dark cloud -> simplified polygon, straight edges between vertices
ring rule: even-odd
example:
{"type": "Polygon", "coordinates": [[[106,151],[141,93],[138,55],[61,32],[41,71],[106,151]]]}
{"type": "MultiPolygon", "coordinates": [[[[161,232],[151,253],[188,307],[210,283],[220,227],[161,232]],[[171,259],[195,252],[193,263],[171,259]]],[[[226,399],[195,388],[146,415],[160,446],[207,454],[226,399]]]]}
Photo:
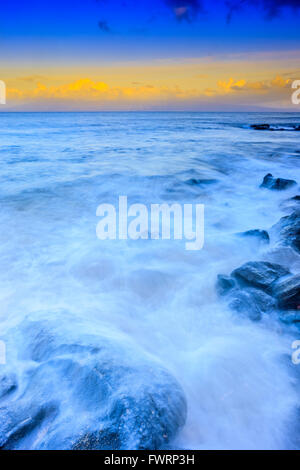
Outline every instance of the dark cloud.
{"type": "Polygon", "coordinates": [[[287,7],[291,8],[295,10],[299,9],[300,7],[300,0],[263,0],[262,3],[263,3],[263,7],[267,15],[267,17],[272,18],[280,15],[283,9],[287,7]]]}
{"type": "Polygon", "coordinates": [[[100,20],[99,22],[98,20],[98,26],[101,31],[108,33],[112,32],[112,31],[108,23],[104,20],[100,20]]]}
{"type": "Polygon", "coordinates": [[[281,15],[284,9],[288,8],[297,11],[300,7],[300,0],[235,0],[227,2],[228,10],[227,21],[230,22],[234,14],[245,7],[251,5],[260,9],[264,12],[266,19],[271,19],[277,17],[281,15]]]}
{"type": "Polygon", "coordinates": [[[202,0],[165,0],[166,5],[171,8],[175,16],[178,21],[186,21],[190,22],[194,20],[199,12],[203,12],[202,0]]]}

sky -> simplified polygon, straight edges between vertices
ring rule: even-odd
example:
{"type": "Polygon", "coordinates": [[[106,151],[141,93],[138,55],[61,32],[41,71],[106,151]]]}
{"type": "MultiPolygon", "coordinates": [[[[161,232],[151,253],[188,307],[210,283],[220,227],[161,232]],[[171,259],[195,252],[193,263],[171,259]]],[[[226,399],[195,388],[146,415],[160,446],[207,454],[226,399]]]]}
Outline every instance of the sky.
{"type": "Polygon", "coordinates": [[[37,0],[11,0],[1,5],[0,22],[0,80],[5,81],[7,93],[6,106],[0,105],[0,111],[59,111],[164,110],[219,111],[300,110],[291,101],[291,83],[300,78],[300,0],[101,0],[52,0],[48,3],[37,0]]]}

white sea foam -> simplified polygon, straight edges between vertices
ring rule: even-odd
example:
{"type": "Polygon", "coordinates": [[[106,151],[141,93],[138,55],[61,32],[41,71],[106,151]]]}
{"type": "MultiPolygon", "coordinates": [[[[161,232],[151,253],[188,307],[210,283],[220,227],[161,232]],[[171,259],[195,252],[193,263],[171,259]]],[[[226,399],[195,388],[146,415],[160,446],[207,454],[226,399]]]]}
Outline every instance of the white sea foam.
{"type": "MultiPolygon", "coordinates": [[[[0,192],[1,200],[0,264],[0,336],[32,311],[66,309],[87,319],[92,333],[97,324],[120,335],[120,341],[125,336],[153,356],[172,372],[184,389],[188,405],[188,420],[173,446],[188,448],[285,448],[293,446],[293,425],[300,399],[295,386],[296,366],[291,367],[291,342],[298,334],[279,324],[275,318],[265,318],[257,324],[236,316],[216,297],[215,284],[217,273],[229,273],[243,262],[278,255],[275,238],[269,247],[254,245],[250,242],[236,237],[236,233],[255,228],[268,230],[285,212],[279,203],[296,193],[297,188],[278,193],[258,187],[268,171],[279,177],[299,179],[299,143],[296,132],[261,133],[245,129],[246,125],[262,121],[284,126],[296,120],[295,116],[283,115],[168,113],[93,113],[89,114],[0,114],[1,156],[0,192]],[[97,240],[95,208],[102,203],[116,204],[120,194],[126,194],[130,203],[200,203],[206,206],[205,245],[201,252],[187,252],[180,240],[97,240]],[[215,181],[192,185],[185,183],[191,178],[215,181]]],[[[18,345],[10,336],[5,359],[21,370],[25,366],[17,357],[18,345]]]]}

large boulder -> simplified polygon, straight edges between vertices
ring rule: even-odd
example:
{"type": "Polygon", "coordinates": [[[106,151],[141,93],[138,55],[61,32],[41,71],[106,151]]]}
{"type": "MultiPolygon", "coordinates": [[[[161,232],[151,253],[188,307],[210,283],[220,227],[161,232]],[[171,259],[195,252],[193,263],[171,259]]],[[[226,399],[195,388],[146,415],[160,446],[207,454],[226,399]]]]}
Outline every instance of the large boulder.
{"type": "Polygon", "coordinates": [[[279,178],[274,178],[272,174],[268,173],[264,178],[262,183],[260,187],[269,188],[267,189],[276,190],[284,190],[296,185],[296,181],[287,179],[279,178]]]}
{"type": "Polygon", "coordinates": [[[179,384],[174,377],[150,356],[118,332],[107,331],[95,324],[91,333],[85,322],[65,313],[49,312],[45,317],[40,312],[31,317],[27,318],[17,327],[8,333],[8,340],[13,338],[18,347],[18,360],[21,364],[19,368],[18,387],[12,379],[3,379],[1,383],[5,396],[0,402],[0,449],[157,449],[168,444],[184,424],[186,417],[186,403],[184,394],[179,384]]]}
{"type": "Polygon", "coordinates": [[[277,299],[279,308],[287,310],[300,310],[300,274],[287,278],[278,282],[273,285],[273,294],[277,299]]]}
{"type": "Polygon", "coordinates": [[[262,314],[272,312],[276,307],[276,303],[275,299],[266,293],[258,289],[252,288],[246,288],[242,289],[235,289],[230,293],[229,300],[229,307],[233,310],[248,317],[253,321],[258,321],[262,318],[262,314]]]}
{"type": "Polygon", "coordinates": [[[298,209],[291,214],[287,216],[281,218],[277,224],[273,226],[273,230],[278,233],[279,231],[279,236],[283,244],[290,246],[296,250],[300,252],[300,210],[298,209]]]}
{"type": "Polygon", "coordinates": [[[289,274],[289,271],[284,267],[278,264],[261,261],[255,261],[251,262],[248,262],[236,269],[231,273],[232,277],[236,279],[241,286],[249,286],[254,287],[265,290],[269,290],[274,282],[280,278],[289,274]]]}

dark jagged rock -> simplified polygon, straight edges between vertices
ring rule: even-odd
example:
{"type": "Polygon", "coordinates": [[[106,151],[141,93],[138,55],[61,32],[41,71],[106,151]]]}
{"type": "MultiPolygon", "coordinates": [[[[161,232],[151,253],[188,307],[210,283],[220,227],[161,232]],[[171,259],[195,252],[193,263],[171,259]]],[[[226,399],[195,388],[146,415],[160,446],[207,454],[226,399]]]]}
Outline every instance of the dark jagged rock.
{"type": "Polygon", "coordinates": [[[279,178],[274,178],[272,174],[271,175],[270,173],[265,176],[261,185],[259,186],[262,187],[267,188],[273,190],[284,190],[289,188],[297,184],[296,181],[287,179],[279,178]]]}
{"type": "Polygon", "coordinates": [[[230,293],[230,299],[229,306],[231,309],[248,317],[254,321],[259,321],[261,318],[263,313],[268,313],[272,311],[276,308],[276,302],[273,297],[258,289],[252,288],[246,288],[242,289],[236,289],[230,293]]]}
{"type": "Polygon", "coordinates": [[[273,227],[275,231],[279,231],[280,238],[283,244],[293,247],[295,250],[300,251],[300,210],[298,209],[291,214],[287,216],[281,218],[279,222],[273,227]]]}
{"type": "Polygon", "coordinates": [[[290,274],[288,270],[282,266],[274,263],[265,262],[261,261],[256,261],[252,262],[249,262],[234,270],[231,274],[239,283],[242,286],[250,286],[265,290],[271,289],[271,285],[281,277],[290,274]]]}
{"type": "Polygon", "coordinates": [[[168,444],[184,424],[186,417],[186,401],[181,387],[173,376],[139,349],[126,338],[111,332],[107,335],[94,324],[93,335],[88,324],[66,312],[37,312],[8,334],[13,335],[20,346],[18,359],[24,361],[23,373],[19,377],[19,388],[13,393],[0,400],[0,448],[8,449],[157,449],[168,444]]]}
{"type": "Polygon", "coordinates": [[[252,129],[259,130],[268,130],[270,129],[270,125],[268,124],[253,124],[250,126],[252,129]]]}
{"type": "Polygon", "coordinates": [[[279,308],[289,310],[293,309],[295,310],[300,309],[300,276],[299,274],[292,277],[285,279],[274,284],[272,291],[273,291],[273,295],[277,298],[279,308]]]}
{"type": "Polygon", "coordinates": [[[264,230],[256,229],[252,229],[254,230],[249,230],[245,232],[238,233],[238,235],[244,237],[248,237],[255,238],[262,242],[267,244],[268,243],[270,242],[270,238],[268,232],[264,230]]]}
{"type": "Polygon", "coordinates": [[[219,274],[217,277],[216,289],[217,289],[218,294],[222,296],[227,294],[231,289],[235,287],[236,284],[234,280],[230,277],[226,275],[219,274]]]}

